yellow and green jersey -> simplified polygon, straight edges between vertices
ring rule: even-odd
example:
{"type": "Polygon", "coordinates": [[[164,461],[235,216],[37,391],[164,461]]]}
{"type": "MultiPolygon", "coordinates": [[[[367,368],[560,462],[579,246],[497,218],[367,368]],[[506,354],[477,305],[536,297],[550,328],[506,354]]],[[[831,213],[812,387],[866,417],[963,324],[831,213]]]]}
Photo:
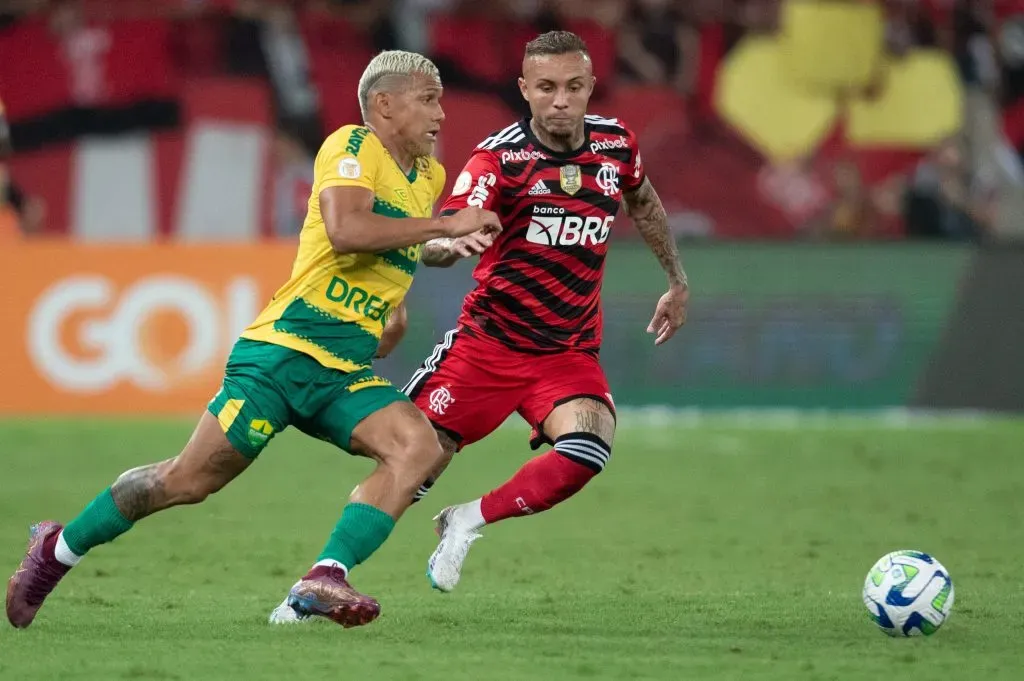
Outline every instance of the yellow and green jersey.
{"type": "Polygon", "coordinates": [[[272,343],[307,354],[326,367],[352,372],[370,365],[389,314],[403,300],[411,284],[419,260],[421,245],[368,254],[337,254],[330,244],[320,207],[319,192],[331,186],[365,187],[374,193],[373,212],[384,216],[428,218],[432,215],[433,207],[445,184],[445,169],[433,158],[420,158],[407,176],[368,127],[350,125],[341,128],[327,138],[316,157],[312,190],[290,279],[276,293],[270,303],[242,334],[243,338],[272,343]]]}

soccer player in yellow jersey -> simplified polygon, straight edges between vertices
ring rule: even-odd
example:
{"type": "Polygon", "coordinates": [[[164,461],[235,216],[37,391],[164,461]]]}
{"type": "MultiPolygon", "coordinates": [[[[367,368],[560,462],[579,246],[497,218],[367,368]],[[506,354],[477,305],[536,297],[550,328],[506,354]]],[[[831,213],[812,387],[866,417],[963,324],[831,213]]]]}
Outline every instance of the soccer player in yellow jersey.
{"type": "Polygon", "coordinates": [[[497,218],[492,212],[472,207],[446,218],[431,219],[432,208],[444,185],[444,170],[431,156],[444,115],[439,102],[442,90],[436,66],[418,54],[395,51],[377,55],[365,69],[357,89],[365,126],[345,126],[327,138],[315,162],[314,183],[291,277],[237,342],[227,362],[223,384],[179,456],[125,472],[65,527],[51,520],[35,525],[26,557],[8,584],[6,607],[8,619],[16,627],[28,627],[51,590],[89,549],[117,538],[144,517],[175,505],[200,503],[247,468],[275,434],[290,425],[348,451],[375,459],[377,467],[354,491],[314,567],[292,588],[290,599],[298,606],[348,627],[369,623],[379,614],[379,602],[349,586],[347,572],[368,558],[383,542],[443,454],[427,418],[396,388],[372,372],[371,363],[389,318],[397,313],[412,280],[423,241],[500,230],[497,218]]]}

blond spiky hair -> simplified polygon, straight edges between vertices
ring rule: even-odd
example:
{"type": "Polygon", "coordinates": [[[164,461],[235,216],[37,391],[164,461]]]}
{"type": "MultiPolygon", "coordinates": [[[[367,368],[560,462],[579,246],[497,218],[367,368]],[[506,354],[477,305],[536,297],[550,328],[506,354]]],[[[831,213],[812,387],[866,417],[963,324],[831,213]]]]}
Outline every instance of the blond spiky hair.
{"type": "Polygon", "coordinates": [[[358,99],[364,121],[369,119],[369,102],[375,92],[392,92],[404,86],[411,75],[419,73],[432,77],[440,81],[438,69],[431,60],[417,53],[398,50],[381,52],[370,61],[363,73],[358,84],[358,99]],[[400,83],[395,80],[401,79],[400,83]]]}

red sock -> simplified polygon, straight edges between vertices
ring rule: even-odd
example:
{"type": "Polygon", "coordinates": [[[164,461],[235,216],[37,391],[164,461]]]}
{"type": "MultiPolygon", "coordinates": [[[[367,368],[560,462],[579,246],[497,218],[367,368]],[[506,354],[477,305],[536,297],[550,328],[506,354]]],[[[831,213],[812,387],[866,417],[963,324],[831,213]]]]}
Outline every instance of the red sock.
{"type": "Polygon", "coordinates": [[[527,462],[504,484],[482,497],[481,512],[485,521],[491,523],[507,518],[532,514],[544,511],[571,497],[596,475],[596,471],[572,460],[552,450],[527,462]]]}

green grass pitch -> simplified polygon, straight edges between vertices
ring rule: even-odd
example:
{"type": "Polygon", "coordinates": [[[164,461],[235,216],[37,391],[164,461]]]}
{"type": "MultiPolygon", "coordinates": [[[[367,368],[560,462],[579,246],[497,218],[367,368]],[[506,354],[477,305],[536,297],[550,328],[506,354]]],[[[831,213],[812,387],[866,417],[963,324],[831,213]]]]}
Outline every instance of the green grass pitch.
{"type": "MultiPolygon", "coordinates": [[[[623,423],[609,468],[582,494],[553,512],[488,528],[469,556],[460,588],[447,596],[430,590],[423,570],[434,545],[431,517],[443,505],[476,497],[502,481],[529,455],[523,430],[509,427],[462,453],[426,501],[409,510],[384,548],[353,574],[353,583],[382,601],[383,616],[367,628],[344,630],[326,621],[304,627],[272,628],[265,617],[320,549],[348,494],[370,465],[292,431],[278,438],[243,477],[201,506],[172,510],[144,521],[117,542],[94,551],[65,579],[27,631],[0,626],[0,679],[298,679],[395,680],[758,679],[1020,679],[1024,673],[1024,541],[1024,421],[924,422],[900,429],[878,420],[822,418],[792,429],[722,418],[655,428],[623,423]],[[933,552],[951,571],[956,590],[955,609],[945,627],[930,639],[890,640],[870,623],[859,592],[867,570],[881,554],[904,547],[933,552]]],[[[182,421],[10,421],[0,422],[0,564],[5,579],[23,555],[29,522],[53,517],[65,522],[124,469],[175,454],[192,426],[182,421]]]]}

